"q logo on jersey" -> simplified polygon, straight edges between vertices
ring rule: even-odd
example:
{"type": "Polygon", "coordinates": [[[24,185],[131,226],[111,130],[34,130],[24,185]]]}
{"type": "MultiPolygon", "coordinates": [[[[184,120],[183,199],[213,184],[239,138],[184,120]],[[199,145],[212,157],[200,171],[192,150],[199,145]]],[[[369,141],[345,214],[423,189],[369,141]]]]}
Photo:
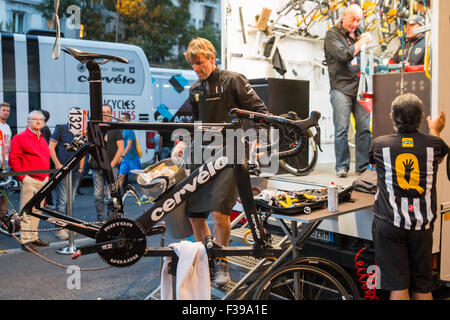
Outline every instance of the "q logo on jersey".
{"type": "Polygon", "coordinates": [[[197,92],[194,97],[195,97],[195,101],[198,102],[199,102],[199,95],[197,92]]]}
{"type": "Polygon", "coordinates": [[[402,138],[402,147],[414,147],[414,143],[413,138],[402,138]]]}
{"type": "Polygon", "coordinates": [[[407,190],[414,189],[421,194],[425,191],[419,184],[420,182],[420,177],[419,162],[416,156],[412,154],[408,153],[403,153],[398,156],[395,161],[395,168],[397,176],[397,181],[400,188],[407,190]]]}

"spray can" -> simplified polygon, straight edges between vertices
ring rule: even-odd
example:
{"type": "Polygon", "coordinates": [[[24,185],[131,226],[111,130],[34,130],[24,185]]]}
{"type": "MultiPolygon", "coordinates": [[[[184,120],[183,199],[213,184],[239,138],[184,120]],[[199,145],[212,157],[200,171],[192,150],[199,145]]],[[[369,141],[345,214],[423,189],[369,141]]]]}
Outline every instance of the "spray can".
{"type": "Polygon", "coordinates": [[[334,182],[330,182],[332,183],[328,186],[328,210],[331,212],[337,212],[338,210],[338,189],[334,182]]]}

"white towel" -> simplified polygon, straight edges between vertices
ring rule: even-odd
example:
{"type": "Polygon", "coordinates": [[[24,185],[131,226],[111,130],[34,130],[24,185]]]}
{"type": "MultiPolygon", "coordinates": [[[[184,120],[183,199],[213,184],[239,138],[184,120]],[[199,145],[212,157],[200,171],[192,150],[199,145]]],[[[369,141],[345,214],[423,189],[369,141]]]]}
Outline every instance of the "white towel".
{"type": "MultiPolygon", "coordinates": [[[[184,240],[178,243],[170,244],[169,247],[173,248],[179,259],[176,272],[176,300],[211,300],[211,288],[207,255],[205,246],[200,242],[192,242],[184,240]]],[[[161,277],[161,300],[173,299],[172,286],[172,277],[168,272],[168,264],[172,261],[171,257],[165,257],[161,277]]]]}

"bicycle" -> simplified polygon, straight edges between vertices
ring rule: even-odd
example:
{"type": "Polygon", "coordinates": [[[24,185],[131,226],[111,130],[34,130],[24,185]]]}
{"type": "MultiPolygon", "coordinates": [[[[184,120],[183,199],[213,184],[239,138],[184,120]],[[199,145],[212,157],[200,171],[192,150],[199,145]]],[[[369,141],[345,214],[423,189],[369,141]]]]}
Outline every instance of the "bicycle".
{"type": "MultiPolygon", "coordinates": [[[[10,209],[6,212],[0,212],[0,233],[7,235],[10,235],[13,227],[16,228],[11,224],[17,224],[17,221],[11,221],[10,216],[14,216],[18,213],[14,206],[11,202],[9,195],[10,192],[14,192],[20,189],[20,183],[15,179],[12,176],[0,177],[0,198],[2,195],[7,202],[10,209]]],[[[14,235],[19,235],[19,232],[13,232],[14,235]]]]}
{"type": "MultiPolygon", "coordinates": [[[[279,163],[287,172],[297,176],[303,176],[307,175],[313,171],[317,163],[319,150],[322,151],[320,144],[317,140],[317,135],[312,132],[311,128],[309,128],[304,136],[298,136],[296,132],[289,128],[275,125],[270,129],[274,128],[279,130],[279,148],[281,151],[288,150],[291,146],[303,141],[308,143],[309,151],[313,154],[309,158],[309,152],[305,158],[305,154],[299,153],[298,155],[283,159],[280,159],[279,163]]],[[[291,113],[279,115],[293,120],[300,120],[295,113],[291,112],[291,113]]],[[[273,129],[269,133],[269,141],[274,141],[275,137],[273,129]]]]}
{"type": "MultiPolygon", "coordinates": [[[[199,190],[199,186],[211,181],[225,168],[233,168],[240,197],[254,242],[253,246],[231,246],[223,247],[216,244],[210,236],[205,239],[206,252],[211,265],[216,257],[239,256],[252,256],[258,259],[269,259],[286,257],[288,253],[283,247],[271,245],[271,235],[266,231],[264,218],[259,215],[262,207],[258,208],[253,198],[250,174],[259,174],[258,164],[249,164],[245,154],[241,163],[236,154],[232,157],[225,157],[226,145],[183,180],[171,186],[162,179],[164,187],[152,206],[134,220],[123,217],[124,213],[121,189],[114,177],[107,157],[105,143],[103,137],[108,130],[120,129],[170,131],[185,129],[192,133],[199,131],[213,130],[223,134],[229,129],[241,129],[241,119],[249,119],[257,123],[289,127],[295,131],[299,137],[305,137],[309,128],[316,127],[316,141],[320,146],[319,112],[312,111],[309,118],[304,120],[294,120],[277,116],[236,109],[230,111],[232,123],[210,123],[206,124],[190,123],[122,123],[102,122],[101,73],[98,60],[113,61],[127,63],[124,58],[101,54],[95,54],[66,47],[62,50],[88,66],[90,83],[90,112],[91,118],[88,123],[87,136],[77,136],[68,147],[76,152],[32,198],[23,208],[16,218],[20,219],[24,212],[55,225],[79,233],[95,240],[95,244],[79,247],[71,259],[76,259],[82,255],[97,253],[104,262],[113,267],[125,267],[135,264],[143,257],[155,257],[170,256],[176,263],[177,257],[173,249],[167,247],[155,248],[147,247],[147,236],[165,233],[165,225],[157,225],[165,216],[199,190]],[[108,220],[98,223],[91,223],[67,216],[49,208],[40,207],[40,203],[88,152],[96,159],[105,176],[110,189],[112,199],[108,205],[112,214],[108,220]],[[32,211],[35,207],[40,213],[32,211]]],[[[271,152],[271,158],[277,159],[296,155],[301,152],[305,145],[305,139],[301,143],[294,144],[291,149],[277,152],[271,152]]],[[[330,284],[339,289],[338,299],[346,299],[350,296],[336,278],[327,275],[330,284]]],[[[136,190],[131,186],[126,186],[124,193],[133,192],[137,198],[136,190]]],[[[274,145],[268,145],[257,149],[271,151],[274,145]]],[[[319,224],[314,224],[305,233],[311,232],[319,224]]],[[[244,144],[244,140],[235,139],[244,144]]]]}

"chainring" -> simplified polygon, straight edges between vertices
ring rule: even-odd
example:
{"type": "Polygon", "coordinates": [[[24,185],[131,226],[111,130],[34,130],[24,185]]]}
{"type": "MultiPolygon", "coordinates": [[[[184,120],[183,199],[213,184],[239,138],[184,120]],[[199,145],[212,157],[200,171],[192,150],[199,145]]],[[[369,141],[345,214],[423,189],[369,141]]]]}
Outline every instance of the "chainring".
{"type": "Polygon", "coordinates": [[[123,242],[121,243],[122,247],[109,249],[107,244],[105,250],[99,251],[98,253],[103,260],[111,266],[120,267],[127,267],[139,261],[142,256],[144,255],[146,247],[146,235],[142,228],[133,220],[120,217],[118,218],[113,218],[106,222],[97,233],[96,238],[96,243],[108,242],[109,241],[121,239],[123,242]]]}

